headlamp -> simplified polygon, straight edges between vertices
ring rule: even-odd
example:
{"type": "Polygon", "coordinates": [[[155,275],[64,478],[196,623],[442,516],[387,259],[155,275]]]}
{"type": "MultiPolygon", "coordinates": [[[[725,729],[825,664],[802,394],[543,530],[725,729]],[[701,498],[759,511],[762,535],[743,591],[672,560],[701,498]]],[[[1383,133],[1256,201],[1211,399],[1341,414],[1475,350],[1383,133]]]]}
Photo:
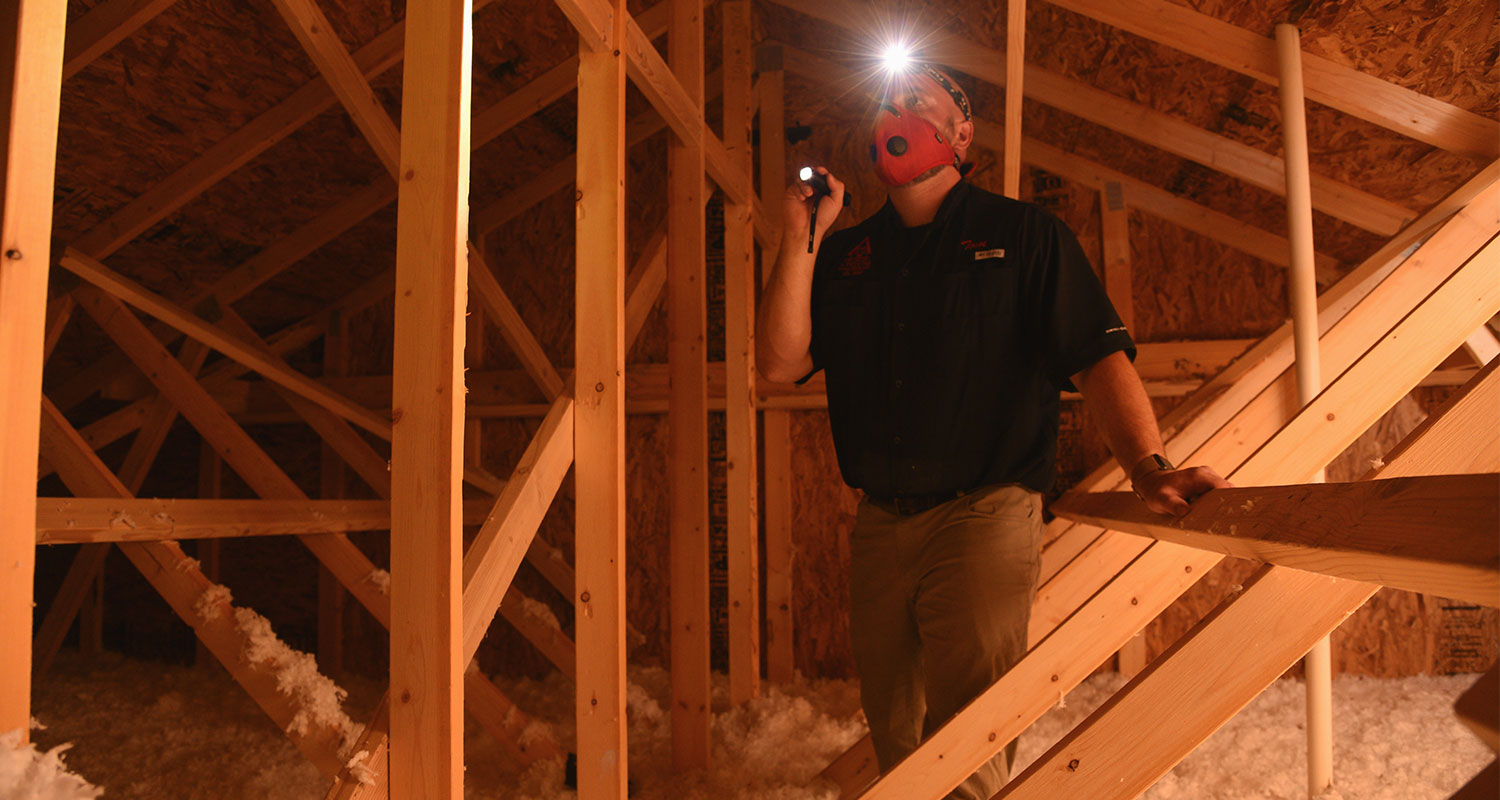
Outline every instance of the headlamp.
{"type": "Polygon", "coordinates": [[[913,63],[911,49],[903,42],[897,41],[887,46],[881,55],[881,61],[886,72],[893,76],[906,73],[913,63]]]}

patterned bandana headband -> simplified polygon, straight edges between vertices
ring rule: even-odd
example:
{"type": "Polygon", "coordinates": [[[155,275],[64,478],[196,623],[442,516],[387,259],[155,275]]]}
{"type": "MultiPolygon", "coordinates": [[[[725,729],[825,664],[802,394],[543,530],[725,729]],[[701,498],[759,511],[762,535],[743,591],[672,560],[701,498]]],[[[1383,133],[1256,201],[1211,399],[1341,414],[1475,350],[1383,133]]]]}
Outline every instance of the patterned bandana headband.
{"type": "Polygon", "coordinates": [[[962,113],[965,121],[972,121],[972,116],[969,101],[965,93],[943,72],[930,64],[920,64],[919,68],[921,72],[934,80],[953,100],[962,113]]]}

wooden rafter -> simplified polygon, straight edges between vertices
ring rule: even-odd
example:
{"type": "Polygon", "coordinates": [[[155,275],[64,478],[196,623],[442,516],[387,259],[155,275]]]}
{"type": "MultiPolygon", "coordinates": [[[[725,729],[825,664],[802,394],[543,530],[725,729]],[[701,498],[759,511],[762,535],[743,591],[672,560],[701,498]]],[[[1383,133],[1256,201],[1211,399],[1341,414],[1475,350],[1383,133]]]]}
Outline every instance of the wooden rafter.
{"type": "Polygon", "coordinates": [[[109,0],[95,6],[69,26],[64,47],[62,76],[66,80],[74,75],[173,5],[178,0],[109,0]]]}
{"type": "MultiPolygon", "coordinates": [[[[667,398],[669,510],[669,595],[672,755],[674,769],[686,771],[707,769],[711,751],[711,672],[709,576],[710,569],[708,460],[709,456],[706,349],[707,342],[705,132],[700,113],[698,122],[683,125],[668,144],[666,270],[668,351],[671,391],[667,398]]],[[[702,0],[672,0],[668,39],[674,83],[680,86],[683,101],[700,110],[704,96],[704,25],[702,0]]]]}
{"type": "MultiPolygon", "coordinates": [[[[1197,127],[1169,115],[1030,64],[1025,69],[1024,95],[1030,98],[1279,195],[1285,193],[1285,178],[1281,158],[1197,127]]],[[[1315,209],[1383,236],[1392,235],[1417,214],[1394,203],[1325,177],[1315,176],[1315,209]]],[[[1005,86],[1005,53],[956,36],[934,44],[949,65],[997,86],[1005,86]]],[[[869,18],[843,0],[771,0],[859,35],[861,22],[869,18]]]]}
{"type": "MultiPolygon", "coordinates": [[[[344,762],[339,756],[343,733],[325,724],[292,725],[301,708],[279,689],[274,664],[249,661],[244,655],[251,649],[247,633],[237,623],[227,603],[203,599],[213,585],[174,542],[121,542],[120,549],[145,577],[254,700],[323,774],[333,776],[344,762]]],[[[129,491],[97,458],[53,404],[43,401],[44,449],[71,491],[80,496],[129,498],[129,491]]]]}
{"type": "MultiPolygon", "coordinates": [[[[1013,799],[1112,795],[1131,798],[1156,780],[1275,679],[1315,642],[1361,605],[1378,586],[1267,565],[1248,581],[1243,593],[1226,601],[1161,657],[1150,673],[1121,690],[1113,699],[1040,758],[1000,796],[1013,799]],[[1213,682],[1198,680],[1204,673],[1220,676],[1213,682]],[[1151,719],[1171,719],[1171,725],[1152,725],[1151,719]]],[[[1362,485],[1385,488],[1418,480],[1417,476],[1477,467],[1492,473],[1500,468],[1500,441],[1493,437],[1473,438],[1474,429],[1487,427],[1500,394],[1500,377],[1492,367],[1465,387],[1391,452],[1387,462],[1367,475],[1362,485]]],[[[1493,490],[1493,474],[1486,488],[1493,490]]]]}
{"type": "MultiPolygon", "coordinates": [[[[1500,606],[1500,542],[1494,535],[1495,520],[1500,519],[1500,475],[1431,476],[1346,484],[1321,483],[1221,490],[1201,499],[1184,518],[1167,518],[1149,511],[1130,492],[1081,494],[1053,506],[1054,513],[1076,521],[1225,554],[1340,578],[1463,600],[1491,607],[1500,606]]],[[[1500,431],[1483,424],[1472,431],[1474,445],[1487,444],[1500,451],[1500,431]]],[[[1493,408],[1500,407],[1500,394],[1492,394],[1493,408]]]]}
{"type": "MultiPolygon", "coordinates": [[[[1289,246],[1284,236],[1262,230],[1148,183],[1095,163],[1033,138],[1023,137],[1024,160],[1038,167],[1101,191],[1111,182],[1118,183],[1129,192],[1136,207],[1191,231],[1228,245],[1278,266],[1287,267],[1289,246]]],[[[852,74],[843,66],[791,47],[785,47],[789,69],[819,80],[852,80],[852,74]]],[[[1004,146],[1000,124],[976,117],[976,144],[1002,153],[1004,146]]],[[[1338,262],[1330,256],[1319,255],[1318,262],[1325,275],[1333,277],[1338,262]]]]}
{"type": "MultiPolygon", "coordinates": [[[[83,497],[75,498],[39,498],[36,522],[36,545],[114,542],[181,540],[390,530],[390,510],[389,501],[332,499],[322,500],[154,499],[118,499],[106,497],[83,497]]],[[[478,525],[486,519],[494,503],[484,498],[464,501],[465,524],[478,525]]]]}
{"type": "Polygon", "coordinates": [[[44,354],[53,193],[66,4],[57,0],[18,0],[0,9],[0,135],[5,136],[0,157],[0,306],[0,361],[6,365],[7,377],[0,390],[0,496],[0,602],[0,640],[8,643],[0,658],[0,733],[18,731],[21,742],[30,740],[30,653],[34,549],[26,533],[35,509],[34,469],[39,439],[39,412],[44,354]]]}
{"type": "Polygon", "coordinates": [[[625,36],[626,13],[623,0],[612,2],[613,23],[602,51],[582,51],[590,44],[588,36],[581,37],[578,89],[576,325],[575,386],[578,392],[575,420],[576,566],[576,635],[580,654],[576,684],[577,772],[579,796],[624,799],[627,794],[628,751],[625,699],[625,516],[624,385],[625,171],[625,110],[626,58],[622,53],[625,36]]]}
{"type": "MultiPolygon", "coordinates": [[[[1459,267],[1463,258],[1500,230],[1500,214],[1494,211],[1500,175],[1500,163],[1482,172],[1427,215],[1442,221],[1456,206],[1463,210],[1398,267],[1391,260],[1409,247],[1418,233],[1406,233],[1396,238],[1320,297],[1322,323],[1325,327],[1323,369],[1336,373],[1351,364],[1391,321],[1409,313],[1417,299],[1425,296],[1459,267]]],[[[1161,421],[1168,456],[1177,463],[1208,463],[1228,474],[1295,411],[1286,400],[1292,394],[1290,322],[1258,343],[1161,421]]],[[[1146,549],[1138,539],[1058,518],[1048,525],[1042,557],[1041,583],[1031,613],[1029,640],[1034,647],[1075,614],[1146,549]]],[[[829,767],[855,788],[873,781],[867,738],[829,767]]],[[[1123,489],[1129,486],[1121,469],[1110,461],[1086,477],[1074,491],[1123,489]]],[[[1425,218],[1417,223],[1424,231],[1434,224],[1425,218]]]]}
{"type": "MultiPolygon", "coordinates": [[[[1492,158],[1500,155],[1500,132],[1495,121],[1304,51],[1302,58],[1308,99],[1444,149],[1492,158]]],[[[1274,40],[1165,0],[1051,0],[1054,5],[1079,13],[1273,85],[1279,84],[1274,40]]]]}
{"type": "MultiPolygon", "coordinates": [[[[937,798],[956,785],[1047,709],[1056,693],[1070,690],[1223,557],[1165,542],[1154,542],[995,684],[874,785],[865,797],[937,798]]],[[[1231,472],[1211,459],[1188,459],[1185,463],[1207,463],[1229,473],[1229,479],[1249,486],[1277,479],[1304,479],[1323,467],[1459,345],[1466,333],[1500,309],[1500,286],[1492,282],[1499,242],[1477,252],[1288,423],[1238,469],[1231,472]]]]}
{"type": "MultiPolygon", "coordinates": [[[[790,413],[767,408],[762,414],[763,479],[761,484],[765,557],[765,645],[768,681],[779,684],[791,683],[795,675],[793,627],[793,566],[790,413]]],[[[785,75],[783,49],[778,45],[763,45],[757,53],[760,129],[766,132],[759,141],[761,207],[772,230],[779,230],[781,205],[787,179],[784,93],[785,75]]],[[[770,279],[778,248],[762,246],[761,280],[770,279]]]]}
{"type": "MultiPolygon", "coordinates": [[[[754,193],[741,198],[727,198],[724,207],[725,414],[726,418],[728,659],[731,703],[744,703],[759,695],[761,667],[759,483],[755,361],[756,280],[754,254],[754,193]]],[[[741,174],[747,187],[752,184],[753,166],[751,127],[753,113],[752,58],[752,29],[750,0],[725,0],[721,5],[724,75],[723,132],[730,166],[741,174]]]]}

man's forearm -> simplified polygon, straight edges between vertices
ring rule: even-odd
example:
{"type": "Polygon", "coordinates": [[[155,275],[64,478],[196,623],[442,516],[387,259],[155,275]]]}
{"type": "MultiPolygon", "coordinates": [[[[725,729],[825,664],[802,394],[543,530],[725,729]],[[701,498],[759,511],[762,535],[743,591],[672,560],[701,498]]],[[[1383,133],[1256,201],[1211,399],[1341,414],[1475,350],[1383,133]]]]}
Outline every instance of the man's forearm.
{"type": "Polygon", "coordinates": [[[1154,453],[1164,453],[1164,448],[1153,409],[1137,372],[1124,352],[1117,351],[1074,376],[1074,382],[1083,393],[1089,413],[1094,417],[1112,453],[1128,475],[1139,462],[1154,453]]]}
{"type": "Polygon", "coordinates": [[[769,379],[791,380],[802,376],[810,368],[811,316],[811,285],[815,255],[803,252],[784,241],[771,276],[764,291],[758,316],[756,337],[758,370],[769,379]]]}

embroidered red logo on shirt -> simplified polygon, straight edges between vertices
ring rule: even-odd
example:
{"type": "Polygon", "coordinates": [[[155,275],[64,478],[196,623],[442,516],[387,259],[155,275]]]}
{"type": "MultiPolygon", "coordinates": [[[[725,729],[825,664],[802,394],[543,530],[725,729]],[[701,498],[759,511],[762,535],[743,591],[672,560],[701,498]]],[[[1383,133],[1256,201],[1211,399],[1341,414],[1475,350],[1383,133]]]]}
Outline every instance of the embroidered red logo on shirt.
{"type": "Polygon", "coordinates": [[[961,246],[966,252],[970,252],[988,247],[988,243],[985,241],[969,239],[965,239],[960,242],[961,246]]]}
{"type": "Polygon", "coordinates": [[[871,241],[867,238],[862,241],[846,255],[839,267],[839,274],[844,277],[850,277],[859,275],[867,271],[871,265],[871,241]]]}

